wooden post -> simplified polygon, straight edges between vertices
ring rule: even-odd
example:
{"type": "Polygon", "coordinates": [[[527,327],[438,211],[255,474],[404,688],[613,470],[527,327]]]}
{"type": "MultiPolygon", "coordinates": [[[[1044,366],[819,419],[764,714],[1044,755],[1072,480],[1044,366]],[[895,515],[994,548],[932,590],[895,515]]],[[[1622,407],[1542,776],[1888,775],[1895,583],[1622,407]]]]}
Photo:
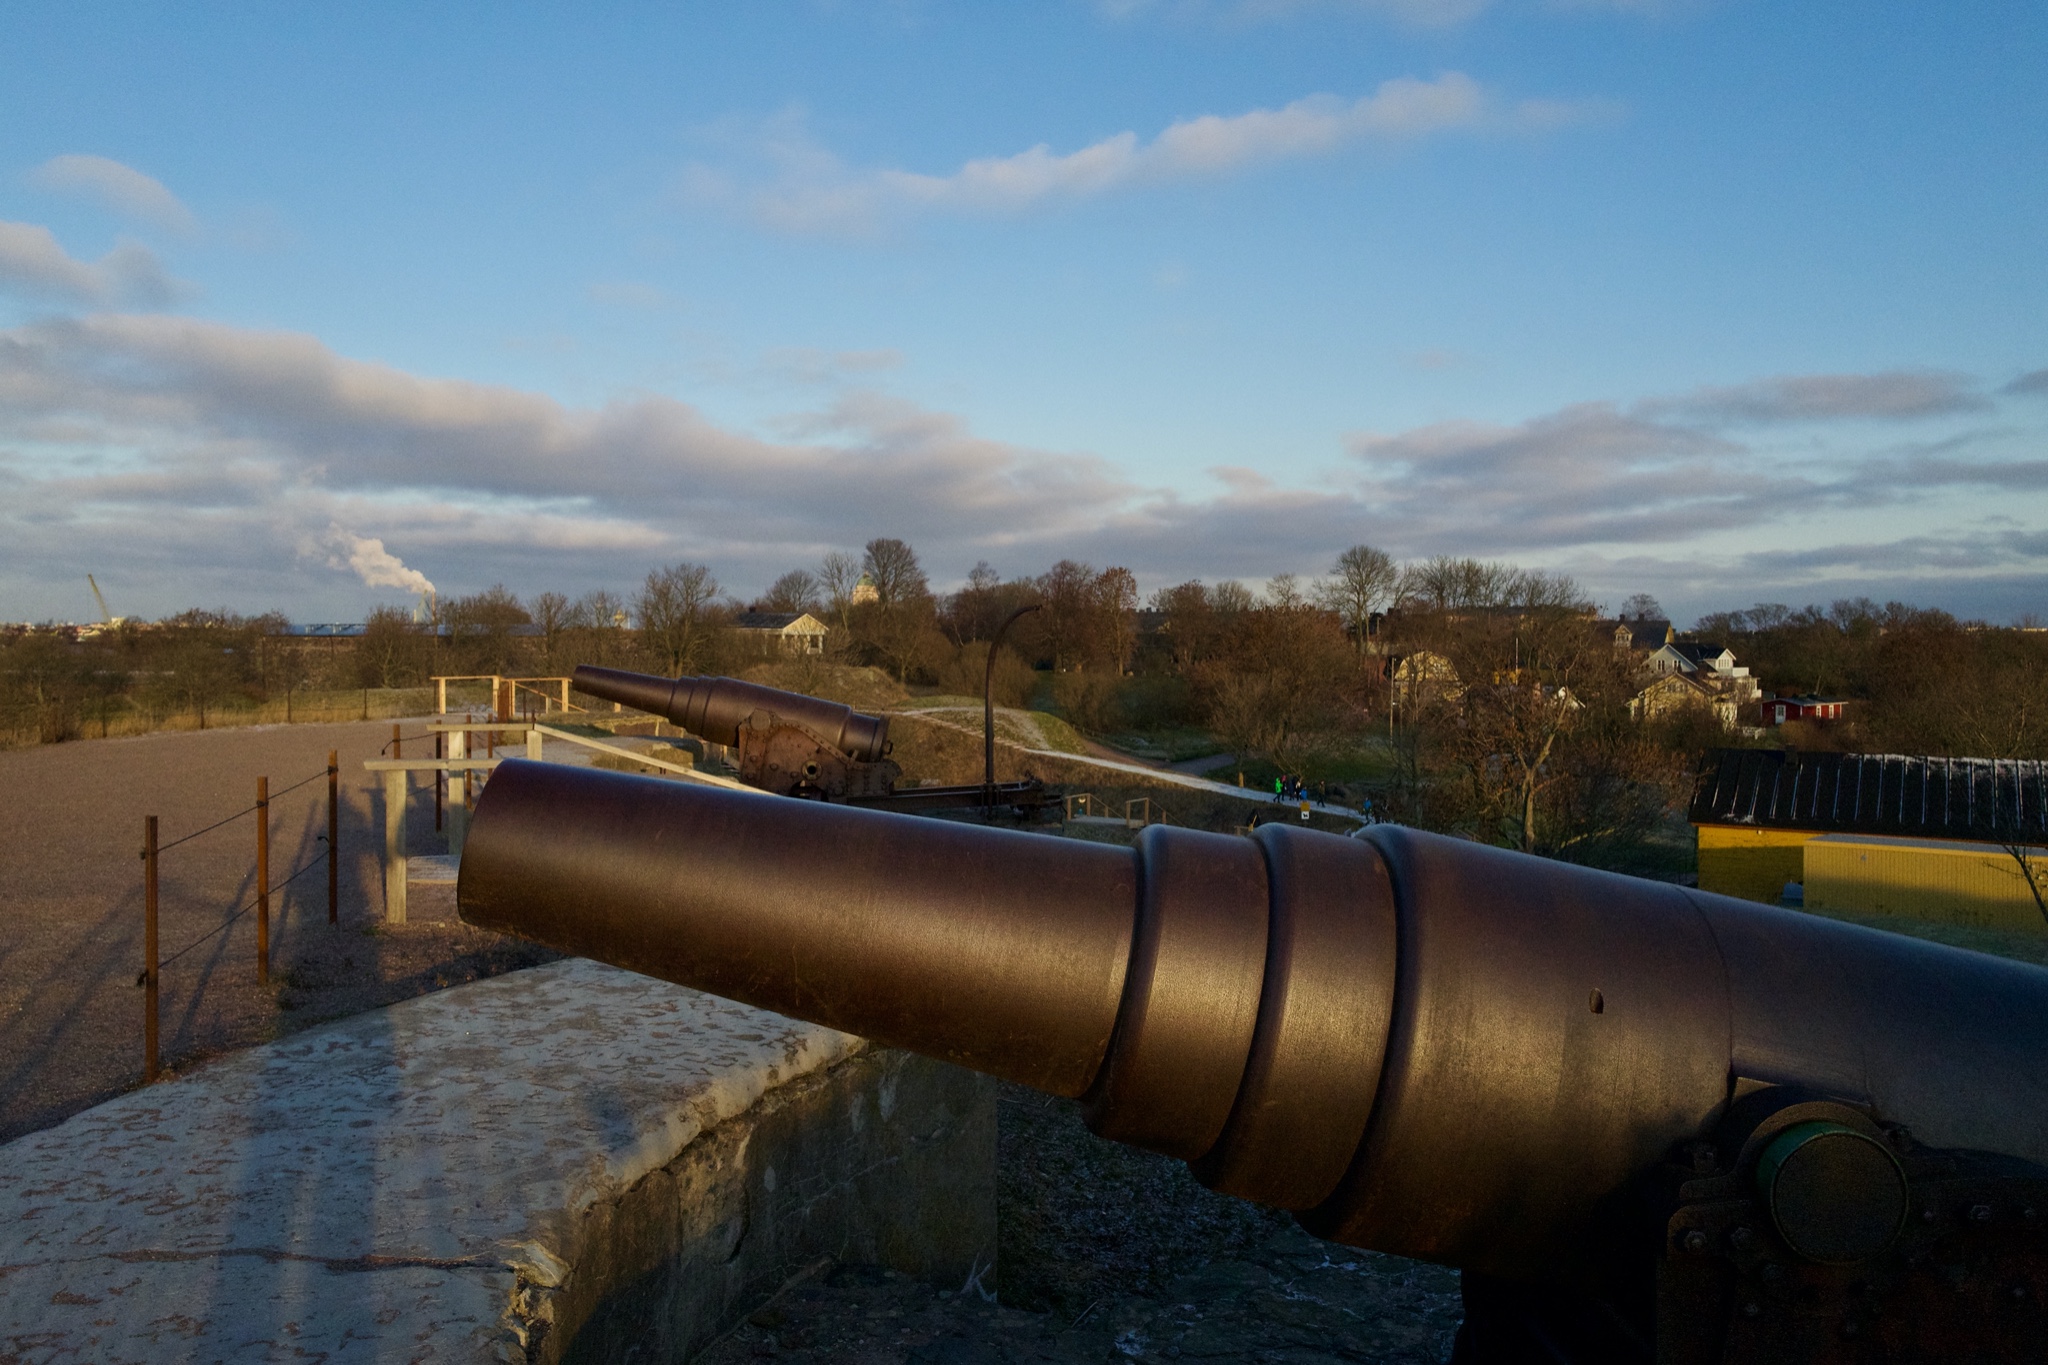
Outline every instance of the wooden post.
{"type": "MultiPolygon", "coordinates": [[[[446,832],[449,853],[459,858],[462,853],[467,831],[469,811],[468,806],[470,775],[466,770],[463,774],[464,795],[461,800],[454,799],[452,780],[446,832]]],[[[468,734],[464,731],[448,732],[448,758],[465,760],[468,756],[468,734]]]]}
{"type": "Polygon", "coordinates": [[[269,945],[269,838],[268,783],[267,776],[258,776],[256,802],[257,832],[256,876],[258,885],[257,900],[257,972],[259,985],[268,985],[270,952],[269,945]]]}
{"type": "Polygon", "coordinates": [[[405,809],[408,786],[408,774],[400,768],[385,772],[385,878],[386,922],[404,924],[407,920],[407,859],[405,833],[405,809]]]}
{"type": "Polygon", "coordinates": [[[145,816],[144,868],[145,876],[144,1059],[145,1083],[155,1082],[159,1074],[159,899],[158,816],[145,816]]]}
{"type": "MultiPolygon", "coordinates": [[[[435,828],[437,832],[443,830],[444,816],[444,794],[447,776],[445,770],[437,770],[434,776],[435,802],[435,828]]],[[[446,733],[437,731],[435,735],[435,756],[437,760],[444,760],[446,756],[446,733]]]]}
{"type": "Polygon", "coordinates": [[[401,726],[395,722],[392,727],[391,751],[390,756],[394,759],[402,759],[402,741],[401,726]]]}
{"type": "Polygon", "coordinates": [[[447,710],[447,677],[437,677],[435,680],[437,688],[437,701],[436,708],[437,714],[445,714],[447,710]]]}
{"type": "Polygon", "coordinates": [[[542,760],[543,735],[537,726],[530,726],[526,733],[525,742],[526,749],[525,754],[527,759],[535,761],[542,760]]]}

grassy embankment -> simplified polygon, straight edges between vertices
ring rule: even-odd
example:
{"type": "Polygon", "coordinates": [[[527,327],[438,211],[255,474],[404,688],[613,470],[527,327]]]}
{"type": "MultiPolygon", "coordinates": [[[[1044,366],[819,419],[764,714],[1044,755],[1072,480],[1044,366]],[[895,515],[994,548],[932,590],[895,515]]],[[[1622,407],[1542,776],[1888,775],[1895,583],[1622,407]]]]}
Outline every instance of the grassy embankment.
{"type": "MultiPolygon", "coordinates": [[[[433,687],[299,691],[291,697],[258,702],[233,702],[200,712],[189,710],[152,711],[136,706],[104,719],[80,722],[75,740],[126,737],[159,732],[209,730],[283,724],[326,724],[422,716],[431,712],[436,700],[433,687]]],[[[34,731],[0,731],[0,748],[32,747],[45,741],[34,731]]]]}

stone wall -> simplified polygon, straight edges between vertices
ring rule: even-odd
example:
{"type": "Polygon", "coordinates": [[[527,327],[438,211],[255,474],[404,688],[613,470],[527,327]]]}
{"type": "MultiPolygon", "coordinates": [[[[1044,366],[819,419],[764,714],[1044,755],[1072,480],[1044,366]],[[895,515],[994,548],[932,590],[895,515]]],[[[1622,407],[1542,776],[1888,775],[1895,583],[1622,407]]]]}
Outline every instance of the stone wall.
{"type": "Polygon", "coordinates": [[[584,961],[570,961],[444,991],[234,1055],[183,1079],[132,1093],[0,1148],[0,1359],[10,1361],[323,1358],[332,1361],[678,1361],[720,1334],[800,1269],[824,1257],[878,1262],[957,1288],[991,1269],[994,1244],[994,1092],[987,1081],[842,1035],[584,961]]]}

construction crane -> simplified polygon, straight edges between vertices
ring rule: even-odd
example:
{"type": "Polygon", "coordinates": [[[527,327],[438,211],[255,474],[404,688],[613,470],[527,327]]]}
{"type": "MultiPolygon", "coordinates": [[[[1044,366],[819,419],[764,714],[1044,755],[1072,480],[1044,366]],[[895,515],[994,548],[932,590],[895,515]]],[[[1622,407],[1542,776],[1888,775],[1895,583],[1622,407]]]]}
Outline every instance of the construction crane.
{"type": "Polygon", "coordinates": [[[98,587],[93,575],[88,573],[88,581],[98,606],[100,617],[97,630],[93,632],[115,629],[124,624],[126,617],[114,617],[110,612],[103,594],[98,587]]]}

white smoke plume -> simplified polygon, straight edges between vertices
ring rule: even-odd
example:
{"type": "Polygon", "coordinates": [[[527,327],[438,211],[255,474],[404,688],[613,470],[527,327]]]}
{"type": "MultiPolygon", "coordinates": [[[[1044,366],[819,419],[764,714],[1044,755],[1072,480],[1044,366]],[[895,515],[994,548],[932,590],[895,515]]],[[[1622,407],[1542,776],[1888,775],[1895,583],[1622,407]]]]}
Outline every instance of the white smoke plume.
{"type": "Polygon", "coordinates": [[[336,525],[331,525],[325,538],[331,568],[353,570],[367,586],[397,588],[425,596],[433,596],[436,588],[425,575],[405,565],[399,557],[387,551],[381,539],[358,536],[336,525]]]}

